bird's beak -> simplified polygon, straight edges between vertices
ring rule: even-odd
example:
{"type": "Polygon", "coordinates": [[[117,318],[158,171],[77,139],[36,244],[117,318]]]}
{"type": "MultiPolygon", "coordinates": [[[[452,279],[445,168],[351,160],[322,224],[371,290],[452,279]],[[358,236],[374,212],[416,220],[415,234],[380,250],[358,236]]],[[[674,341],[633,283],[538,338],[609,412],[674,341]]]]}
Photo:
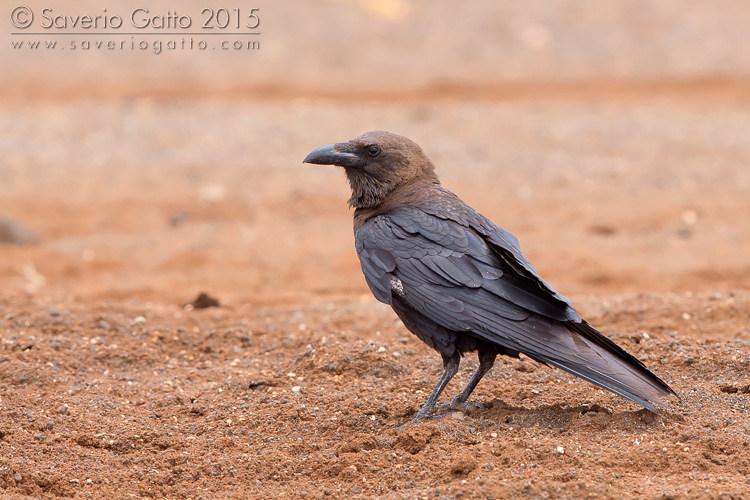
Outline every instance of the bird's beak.
{"type": "Polygon", "coordinates": [[[312,151],[302,162],[307,163],[325,165],[333,165],[345,167],[360,167],[364,166],[365,162],[363,158],[356,154],[358,148],[354,143],[349,142],[345,143],[340,143],[323,146],[312,151]]]}

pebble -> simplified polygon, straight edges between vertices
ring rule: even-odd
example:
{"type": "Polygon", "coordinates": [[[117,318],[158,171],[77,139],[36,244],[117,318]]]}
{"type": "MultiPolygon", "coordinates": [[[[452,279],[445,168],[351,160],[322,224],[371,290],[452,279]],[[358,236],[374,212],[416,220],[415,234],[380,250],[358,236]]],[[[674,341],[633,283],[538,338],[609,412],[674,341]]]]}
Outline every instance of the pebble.
{"type": "Polygon", "coordinates": [[[291,389],[294,393],[298,394],[300,393],[301,387],[299,386],[295,386],[291,389]]]}
{"type": "Polygon", "coordinates": [[[220,184],[210,184],[202,187],[199,197],[200,201],[204,203],[212,203],[217,202],[223,199],[226,193],[226,190],[224,186],[220,184]]]}
{"type": "Polygon", "coordinates": [[[556,451],[559,454],[564,454],[564,448],[561,446],[557,446],[556,451]]]}
{"type": "Polygon", "coordinates": [[[38,242],[38,237],[30,230],[18,222],[6,216],[0,218],[0,243],[9,243],[21,245],[26,245],[38,242]]]}
{"type": "Polygon", "coordinates": [[[697,213],[693,210],[687,210],[682,213],[682,219],[685,224],[689,226],[693,225],[697,222],[698,218],[698,217],[697,213]]]}

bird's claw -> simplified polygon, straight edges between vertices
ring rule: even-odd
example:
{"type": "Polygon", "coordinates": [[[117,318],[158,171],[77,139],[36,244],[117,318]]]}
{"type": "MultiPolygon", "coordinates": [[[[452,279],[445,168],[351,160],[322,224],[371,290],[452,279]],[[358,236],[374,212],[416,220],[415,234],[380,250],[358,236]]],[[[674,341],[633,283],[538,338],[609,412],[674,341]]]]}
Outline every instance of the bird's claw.
{"type": "Polygon", "coordinates": [[[436,420],[441,419],[444,415],[435,415],[431,413],[420,414],[418,413],[413,419],[397,428],[398,430],[402,430],[407,428],[415,424],[423,421],[432,420],[436,420]]]}
{"type": "Polygon", "coordinates": [[[456,401],[455,399],[450,402],[442,405],[437,408],[440,409],[447,409],[460,412],[466,414],[470,414],[476,411],[483,410],[487,409],[480,403],[471,401],[456,401]]]}
{"type": "Polygon", "coordinates": [[[458,401],[454,400],[450,402],[439,406],[429,411],[424,411],[420,410],[412,420],[404,424],[397,429],[402,430],[414,424],[424,420],[438,420],[453,412],[460,412],[467,415],[477,411],[486,409],[481,403],[470,401],[458,401]],[[433,411],[445,409],[450,410],[450,411],[436,415],[433,411]]]}
{"type": "Polygon", "coordinates": [[[435,415],[434,413],[436,408],[433,407],[426,410],[423,408],[417,413],[413,419],[398,428],[400,430],[404,429],[414,424],[422,421],[431,420],[436,420],[440,419],[445,416],[445,414],[435,415]]]}

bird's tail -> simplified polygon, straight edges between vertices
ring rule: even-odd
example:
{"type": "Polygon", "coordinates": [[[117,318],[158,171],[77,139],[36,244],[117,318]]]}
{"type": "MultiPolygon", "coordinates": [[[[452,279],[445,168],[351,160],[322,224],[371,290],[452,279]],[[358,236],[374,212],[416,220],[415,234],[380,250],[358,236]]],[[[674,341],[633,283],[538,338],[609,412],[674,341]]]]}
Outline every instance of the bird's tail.
{"type": "Polygon", "coordinates": [[[533,359],[557,367],[643,406],[652,412],[656,412],[655,404],[666,408],[667,404],[664,398],[677,394],[671,387],[647,368],[643,363],[584,321],[560,323],[560,330],[554,333],[566,338],[556,339],[574,348],[575,354],[558,356],[538,352],[528,355],[533,359]]]}

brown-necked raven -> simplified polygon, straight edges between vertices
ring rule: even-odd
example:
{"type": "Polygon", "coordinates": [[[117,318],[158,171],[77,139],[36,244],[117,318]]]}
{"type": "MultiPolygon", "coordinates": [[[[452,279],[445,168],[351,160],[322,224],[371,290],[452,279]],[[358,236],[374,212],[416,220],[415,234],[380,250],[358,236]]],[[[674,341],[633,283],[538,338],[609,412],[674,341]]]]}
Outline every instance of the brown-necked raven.
{"type": "Polygon", "coordinates": [[[539,362],[560,368],[654,411],[654,403],[665,407],[664,397],[677,393],[638,360],[584,321],[568,300],[544,281],[521,251],[517,239],[477,212],[440,184],[431,162],[417,144],[407,138],[386,132],[376,131],[366,133],[350,141],[321,147],[310,153],[303,162],[343,167],[352,190],[349,204],[353,207],[356,248],[367,284],[378,301],[390,304],[405,326],[420,339],[441,354],[445,371],[414,421],[431,416],[441,392],[458,370],[461,355],[478,350],[479,366],[467,385],[447,406],[459,410],[469,410],[468,398],[480,380],[492,367],[498,354],[517,357],[520,352],[539,362]]]}

